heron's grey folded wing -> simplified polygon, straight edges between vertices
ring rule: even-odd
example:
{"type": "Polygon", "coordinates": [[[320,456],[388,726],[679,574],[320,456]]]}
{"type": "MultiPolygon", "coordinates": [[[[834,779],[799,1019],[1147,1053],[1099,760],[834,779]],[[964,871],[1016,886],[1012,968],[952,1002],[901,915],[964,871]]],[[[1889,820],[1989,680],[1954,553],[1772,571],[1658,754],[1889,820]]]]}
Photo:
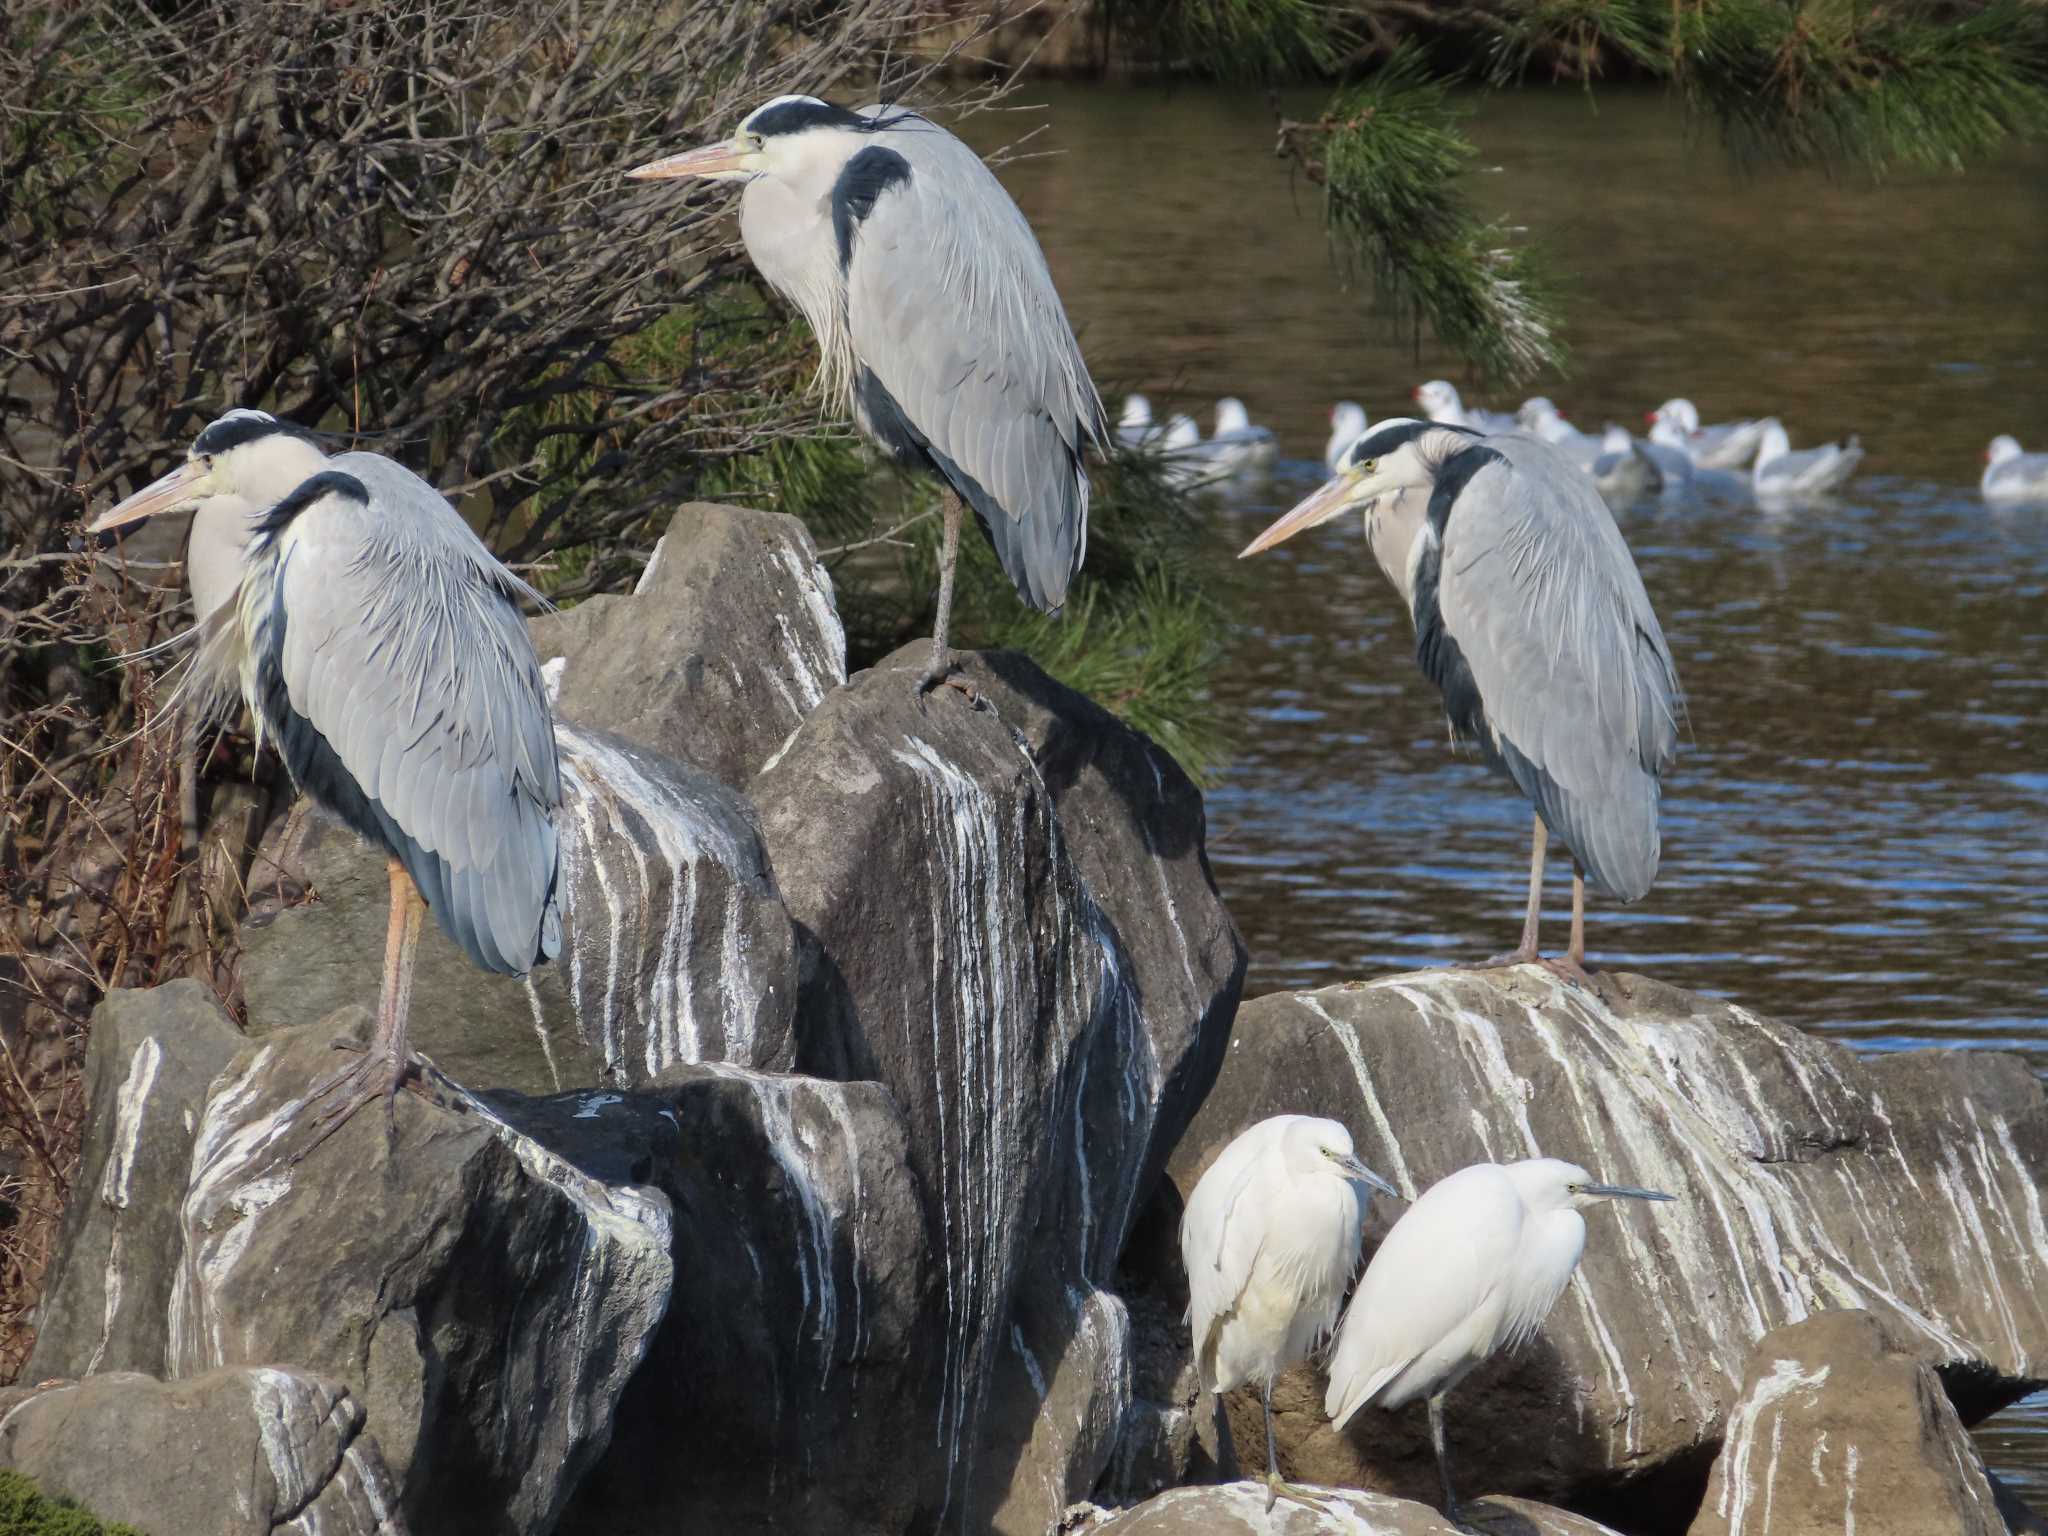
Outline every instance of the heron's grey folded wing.
{"type": "Polygon", "coordinates": [[[1670,652],[1626,544],[1590,482],[1550,446],[1527,438],[1501,438],[1482,445],[1499,458],[1474,474],[1442,523],[1436,603],[1445,634],[1455,643],[1483,708],[1489,744],[1556,834],[1569,845],[1598,889],[1624,900],[1639,899],[1653,880],[1659,856],[1659,778],[1675,753],[1682,698],[1670,652]]]}
{"type": "Polygon", "coordinates": [[[280,535],[277,587],[285,627],[275,660],[285,699],[307,728],[287,756],[297,777],[344,775],[412,875],[446,931],[485,969],[517,975],[551,955],[541,936],[551,930],[559,854],[554,815],[562,794],[552,726],[534,651],[513,596],[519,585],[486,551],[443,498],[424,482],[376,455],[350,454],[336,459],[371,490],[368,508],[323,500],[305,509],[280,535]]]}
{"type": "Polygon", "coordinates": [[[1046,611],[1060,608],[1084,555],[1089,491],[1082,451],[1105,438],[1102,408],[1029,224],[982,162],[952,135],[915,120],[873,135],[876,144],[902,154],[910,171],[877,194],[852,235],[847,268],[847,324],[855,355],[983,523],[1020,595],[1046,611]]]}

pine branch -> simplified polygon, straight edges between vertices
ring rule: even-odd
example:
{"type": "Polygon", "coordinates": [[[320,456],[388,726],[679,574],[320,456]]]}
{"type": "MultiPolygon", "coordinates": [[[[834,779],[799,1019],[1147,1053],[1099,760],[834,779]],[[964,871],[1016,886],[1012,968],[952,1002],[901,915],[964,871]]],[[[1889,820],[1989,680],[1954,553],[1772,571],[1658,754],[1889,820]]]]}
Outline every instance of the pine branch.
{"type": "Polygon", "coordinates": [[[1441,341],[1485,375],[1513,383],[1564,364],[1557,307],[1530,248],[1509,243],[1505,228],[1482,220],[1464,196],[1458,180],[1475,151],[1458,126],[1461,114],[1417,51],[1404,47],[1368,82],[1341,95],[1317,123],[1281,122],[1277,150],[1325,188],[1327,225],[1343,252],[1366,269],[1379,301],[1399,326],[1427,323],[1441,341]]]}

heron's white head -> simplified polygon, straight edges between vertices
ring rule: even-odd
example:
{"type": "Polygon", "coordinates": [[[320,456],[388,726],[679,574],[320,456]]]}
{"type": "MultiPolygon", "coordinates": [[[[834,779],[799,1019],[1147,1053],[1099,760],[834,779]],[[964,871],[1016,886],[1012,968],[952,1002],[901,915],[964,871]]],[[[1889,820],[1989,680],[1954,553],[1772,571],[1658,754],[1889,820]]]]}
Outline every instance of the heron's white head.
{"type": "Polygon", "coordinates": [[[1674,1196],[1645,1188],[1598,1183],[1585,1168],[1558,1159],[1538,1158],[1505,1165],[1506,1172],[1526,1207],[1536,1213],[1561,1209],[1582,1210],[1605,1199],[1622,1198],[1672,1202],[1674,1196]]]}
{"type": "Polygon", "coordinates": [[[2010,435],[2000,435],[1992,440],[1984,454],[1985,463],[1995,465],[2020,456],[2023,448],[2016,438],[2010,435]]]}
{"type": "Polygon", "coordinates": [[[1679,431],[1690,434],[1700,430],[1700,418],[1697,409],[1689,399],[1679,397],[1668,400],[1654,412],[1650,413],[1649,420],[1653,423],[1669,423],[1679,431]]]}
{"type": "Polygon", "coordinates": [[[1152,410],[1148,397],[1141,394],[1132,394],[1125,397],[1120,418],[1120,428],[1127,430],[1138,430],[1152,426],[1152,410]]]}
{"type": "Polygon", "coordinates": [[[1414,489],[1427,494],[1443,461],[1452,453],[1476,440],[1477,433],[1407,418],[1383,419],[1344,451],[1335,476],[1263,532],[1240,553],[1240,559],[1258,553],[1355,508],[1362,508],[1369,518],[1376,502],[1414,489]]]}
{"type": "Polygon", "coordinates": [[[809,95],[784,95],[760,105],[743,118],[730,139],[643,164],[627,172],[628,178],[645,180],[683,178],[746,182],[758,177],[791,174],[826,160],[836,164],[855,152],[860,138],[882,127],[909,120],[912,114],[851,110],[809,95]]]}
{"type": "Polygon", "coordinates": [[[1460,394],[1452,384],[1442,380],[1431,380],[1416,386],[1412,393],[1413,398],[1430,421],[1462,423],[1464,414],[1460,394]]]}
{"type": "Polygon", "coordinates": [[[1760,467],[1786,455],[1791,451],[1789,435],[1781,423],[1775,418],[1769,418],[1764,424],[1760,437],[1755,464],[1760,467]]]}
{"type": "Polygon", "coordinates": [[[236,408],[212,423],[195,438],[184,464],[131,495],[88,525],[88,534],[102,534],[160,513],[206,508],[209,503],[232,501],[252,510],[273,505],[321,469],[327,458],[321,447],[300,428],[261,411],[236,408]]]}
{"type": "Polygon", "coordinates": [[[1347,1180],[1363,1184],[1373,1191],[1400,1198],[1400,1191],[1357,1158],[1348,1128],[1334,1119],[1293,1115],[1282,1139],[1282,1153],[1289,1173],[1302,1178],[1317,1173],[1333,1173],[1347,1180]]]}
{"type": "Polygon", "coordinates": [[[1249,431],[1252,425],[1247,409],[1241,400],[1234,397],[1225,397],[1218,400],[1215,410],[1215,435],[1219,437],[1227,433],[1249,431]]]}

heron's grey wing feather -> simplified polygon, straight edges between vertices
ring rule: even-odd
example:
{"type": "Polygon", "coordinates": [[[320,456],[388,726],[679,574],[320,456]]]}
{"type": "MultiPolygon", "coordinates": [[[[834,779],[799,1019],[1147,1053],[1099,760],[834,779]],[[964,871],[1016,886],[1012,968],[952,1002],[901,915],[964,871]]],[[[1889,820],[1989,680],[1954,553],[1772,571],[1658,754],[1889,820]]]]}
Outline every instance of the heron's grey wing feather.
{"type": "Polygon", "coordinates": [[[1549,445],[1527,437],[1503,437],[1483,444],[1500,458],[1474,474],[1443,523],[1437,596],[1442,625],[1461,651],[1484,710],[1489,746],[1542,815],[1547,826],[1569,845],[1597,889],[1626,901],[1640,899],[1653,881],[1659,857],[1659,778],[1675,754],[1682,699],[1669,649],[1628,548],[1589,481],[1549,445]]]}
{"type": "MultiPolygon", "coordinates": [[[[911,174],[880,193],[854,235],[845,279],[848,333],[857,359],[928,446],[926,450],[982,521],[1020,595],[1048,612],[1060,607],[1084,555],[1089,491],[1082,451],[1105,437],[1102,408],[1031,228],[991,172],[964,144],[942,129],[917,119],[872,135],[873,142],[903,155],[911,174]]],[[[874,416],[856,385],[856,408],[874,416]]]]}
{"type": "Polygon", "coordinates": [[[1392,1227],[1371,1260],[1343,1316],[1329,1361],[1326,1412],[1339,1427],[1368,1402],[1393,1409],[1434,1389],[1434,1379],[1456,1373],[1487,1329],[1502,1282],[1510,1277],[1524,1213],[1521,1202],[1504,1173],[1492,1164],[1479,1164],[1458,1171],[1430,1188],[1392,1227]]]}
{"type": "Polygon", "coordinates": [[[551,722],[535,654],[512,595],[519,587],[431,487],[379,455],[346,454],[330,462],[370,489],[369,507],[328,499],[307,507],[280,535],[278,584],[285,623],[279,670],[291,704],[339,759],[450,936],[486,969],[520,975],[549,954],[541,938],[551,921],[558,853],[554,814],[562,799],[551,722]]]}

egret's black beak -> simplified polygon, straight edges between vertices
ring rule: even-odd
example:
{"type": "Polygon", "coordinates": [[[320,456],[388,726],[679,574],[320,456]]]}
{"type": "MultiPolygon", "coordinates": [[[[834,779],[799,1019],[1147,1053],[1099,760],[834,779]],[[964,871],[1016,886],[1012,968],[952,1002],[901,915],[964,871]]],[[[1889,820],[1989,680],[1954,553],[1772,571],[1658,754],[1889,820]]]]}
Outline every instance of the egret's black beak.
{"type": "Polygon", "coordinates": [[[1378,1192],[1397,1199],[1402,1198],[1400,1191],[1388,1181],[1375,1173],[1354,1156],[1337,1158],[1338,1166],[1350,1177],[1364,1183],[1378,1192]]]}
{"type": "Polygon", "coordinates": [[[1629,1198],[1654,1201],[1675,1201],[1676,1197],[1670,1194],[1637,1187],[1596,1184],[1582,1186],[1583,1193],[1603,1197],[1629,1198]]]}

